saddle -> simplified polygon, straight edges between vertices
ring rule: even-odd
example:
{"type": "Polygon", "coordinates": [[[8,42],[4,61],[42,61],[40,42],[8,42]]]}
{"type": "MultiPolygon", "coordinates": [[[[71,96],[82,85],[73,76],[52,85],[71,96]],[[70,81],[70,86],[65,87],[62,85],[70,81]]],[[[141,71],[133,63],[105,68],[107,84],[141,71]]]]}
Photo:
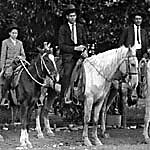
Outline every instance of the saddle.
{"type": "Polygon", "coordinates": [[[15,105],[19,105],[16,97],[16,93],[15,88],[18,86],[21,74],[23,70],[23,69],[22,65],[19,65],[13,72],[12,80],[11,83],[11,87],[10,91],[11,93],[12,99],[15,105]]]}
{"type": "Polygon", "coordinates": [[[14,70],[13,74],[13,78],[11,84],[12,89],[15,89],[13,88],[17,87],[18,84],[20,79],[21,74],[23,70],[23,69],[22,65],[20,65],[14,70]]]}
{"type": "Polygon", "coordinates": [[[77,105],[83,102],[84,95],[83,94],[85,90],[85,80],[86,82],[85,75],[85,71],[83,65],[83,60],[85,59],[81,58],[77,61],[76,65],[73,70],[70,82],[70,85],[66,93],[66,95],[65,99],[69,99],[70,100],[75,104],[77,105]]]}

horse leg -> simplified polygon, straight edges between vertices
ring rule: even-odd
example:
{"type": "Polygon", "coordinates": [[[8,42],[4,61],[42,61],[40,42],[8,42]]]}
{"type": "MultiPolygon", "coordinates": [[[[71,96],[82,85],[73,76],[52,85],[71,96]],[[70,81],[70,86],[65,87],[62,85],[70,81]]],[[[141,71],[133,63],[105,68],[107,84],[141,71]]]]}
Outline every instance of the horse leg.
{"type": "Polygon", "coordinates": [[[108,96],[107,98],[106,96],[106,101],[104,103],[102,107],[101,116],[101,131],[102,137],[107,137],[106,133],[105,135],[106,129],[106,112],[107,114],[106,109],[106,105],[108,96]]]}
{"type": "Polygon", "coordinates": [[[15,120],[14,117],[15,119],[14,112],[14,107],[12,106],[10,107],[11,111],[11,124],[14,125],[15,121],[15,120]]]}
{"type": "Polygon", "coordinates": [[[14,105],[10,107],[11,109],[11,124],[15,126],[15,121],[17,120],[17,116],[19,115],[17,115],[19,112],[19,107],[14,105]]]}
{"type": "Polygon", "coordinates": [[[49,119],[49,113],[51,109],[52,111],[52,107],[54,102],[56,98],[56,93],[52,90],[54,89],[48,88],[48,94],[46,98],[45,97],[44,106],[42,108],[43,117],[44,121],[44,128],[46,132],[46,133],[49,137],[54,136],[55,136],[55,135],[51,129],[49,119]]]}
{"type": "Polygon", "coordinates": [[[149,131],[148,127],[149,128],[150,117],[150,113],[149,116],[145,117],[144,122],[144,127],[143,132],[144,138],[146,143],[149,144],[150,142],[149,131]]]}
{"type": "Polygon", "coordinates": [[[93,97],[89,97],[91,96],[87,97],[86,96],[84,103],[84,121],[83,132],[82,136],[84,144],[84,145],[88,146],[92,146],[92,144],[89,139],[88,136],[88,125],[90,121],[92,108],[93,104],[93,97]]]}
{"type": "Polygon", "coordinates": [[[39,108],[35,110],[36,121],[36,125],[37,137],[41,139],[42,138],[44,138],[44,136],[41,130],[40,120],[41,108],[42,107],[37,107],[39,108]]]}
{"type": "Polygon", "coordinates": [[[127,128],[127,117],[126,119],[127,115],[127,90],[128,90],[126,86],[125,87],[123,83],[122,82],[121,94],[120,92],[121,96],[122,110],[122,125],[124,129],[127,128]]]}
{"type": "Polygon", "coordinates": [[[145,110],[146,108],[145,112],[144,125],[143,133],[145,141],[145,142],[149,144],[150,143],[149,130],[150,116],[150,105],[149,98],[148,96],[146,100],[145,98],[146,102],[146,104],[145,108],[146,106],[145,110]]]}
{"type": "Polygon", "coordinates": [[[22,104],[21,109],[21,124],[22,122],[21,134],[20,139],[21,147],[25,148],[30,147],[28,148],[32,148],[32,145],[30,141],[29,140],[29,135],[27,129],[27,127],[28,123],[27,125],[28,121],[27,123],[28,117],[27,119],[28,115],[28,107],[24,104],[22,104]]]}
{"type": "MultiPolygon", "coordinates": [[[[43,116],[45,129],[46,133],[49,137],[54,136],[56,135],[54,133],[51,129],[49,120],[48,111],[49,110],[43,110],[43,116]]],[[[44,108],[43,107],[43,109],[44,109],[44,108]]]]}
{"type": "Polygon", "coordinates": [[[92,138],[93,144],[96,145],[103,145],[99,138],[98,139],[97,132],[97,127],[99,118],[99,114],[103,104],[103,101],[101,101],[96,105],[94,106],[94,110],[93,123],[92,138]]]}

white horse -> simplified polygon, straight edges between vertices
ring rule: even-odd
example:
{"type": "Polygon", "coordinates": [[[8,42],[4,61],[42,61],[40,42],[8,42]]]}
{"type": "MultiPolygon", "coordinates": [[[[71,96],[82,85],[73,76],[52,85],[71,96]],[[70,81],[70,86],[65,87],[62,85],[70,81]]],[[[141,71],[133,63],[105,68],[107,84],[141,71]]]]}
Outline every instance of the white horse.
{"type": "Polygon", "coordinates": [[[147,80],[147,86],[145,92],[146,90],[145,97],[146,97],[145,100],[145,113],[144,124],[144,128],[143,133],[145,140],[146,143],[150,143],[149,130],[150,115],[150,59],[147,63],[147,77],[146,82],[147,80]]]}
{"type": "Polygon", "coordinates": [[[84,106],[84,120],[83,137],[83,141],[85,145],[90,146],[93,144],[96,145],[102,145],[102,144],[97,135],[97,126],[99,118],[99,112],[100,112],[106,96],[108,93],[110,89],[114,75],[120,65],[123,63],[124,67],[120,68],[121,73],[125,75],[129,75],[130,77],[130,73],[134,74],[135,75],[128,79],[130,81],[130,85],[134,92],[136,92],[136,88],[138,83],[138,63],[137,59],[135,55],[135,50],[131,50],[130,48],[125,48],[123,45],[122,47],[106,51],[106,52],[95,55],[84,60],[83,65],[85,72],[85,77],[86,79],[84,97],[85,95],[84,106]],[[89,140],[88,133],[88,123],[90,122],[91,118],[91,112],[93,108],[93,115],[93,119],[92,117],[93,122],[92,139],[93,143],[89,140]]]}

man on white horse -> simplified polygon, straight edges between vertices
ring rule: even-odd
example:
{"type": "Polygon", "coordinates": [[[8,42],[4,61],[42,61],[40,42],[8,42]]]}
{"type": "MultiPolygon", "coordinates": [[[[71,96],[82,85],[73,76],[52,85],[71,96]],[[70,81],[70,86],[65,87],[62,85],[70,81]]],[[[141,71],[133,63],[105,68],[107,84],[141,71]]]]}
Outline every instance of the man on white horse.
{"type": "Polygon", "coordinates": [[[84,51],[86,48],[87,42],[86,37],[86,33],[83,25],[79,24],[76,20],[77,20],[77,16],[78,12],[76,8],[73,4],[69,4],[65,13],[65,18],[66,16],[67,21],[65,24],[60,27],[59,34],[59,43],[60,51],[62,55],[62,59],[63,67],[64,70],[62,79],[61,88],[61,102],[70,103],[72,102],[70,101],[64,100],[65,94],[67,89],[68,89],[70,82],[71,75],[74,68],[77,62],[81,55],[81,54],[85,56],[87,55],[86,51],[84,51]]]}

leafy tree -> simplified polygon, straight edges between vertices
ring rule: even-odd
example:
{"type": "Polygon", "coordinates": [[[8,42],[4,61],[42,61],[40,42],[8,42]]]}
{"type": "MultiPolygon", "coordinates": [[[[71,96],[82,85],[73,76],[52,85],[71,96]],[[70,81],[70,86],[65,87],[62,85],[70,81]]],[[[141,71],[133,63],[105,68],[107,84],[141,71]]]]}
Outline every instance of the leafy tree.
{"type": "Polygon", "coordinates": [[[53,43],[53,45],[58,45],[58,31],[60,26],[63,22],[64,18],[63,13],[65,9],[67,4],[74,3],[80,11],[80,22],[84,24],[87,30],[88,38],[88,43],[96,43],[97,46],[96,51],[98,53],[112,48],[117,47],[118,42],[122,28],[130,23],[129,15],[135,11],[139,9],[146,13],[146,17],[144,25],[149,31],[149,4],[139,0],[94,0],[32,0],[0,0],[0,31],[1,35],[0,37],[0,41],[7,37],[6,30],[9,25],[14,22],[18,24],[21,29],[20,35],[20,39],[24,42],[24,46],[28,57],[31,57],[32,53],[36,52],[36,46],[41,46],[44,41],[48,41],[53,43]]]}

